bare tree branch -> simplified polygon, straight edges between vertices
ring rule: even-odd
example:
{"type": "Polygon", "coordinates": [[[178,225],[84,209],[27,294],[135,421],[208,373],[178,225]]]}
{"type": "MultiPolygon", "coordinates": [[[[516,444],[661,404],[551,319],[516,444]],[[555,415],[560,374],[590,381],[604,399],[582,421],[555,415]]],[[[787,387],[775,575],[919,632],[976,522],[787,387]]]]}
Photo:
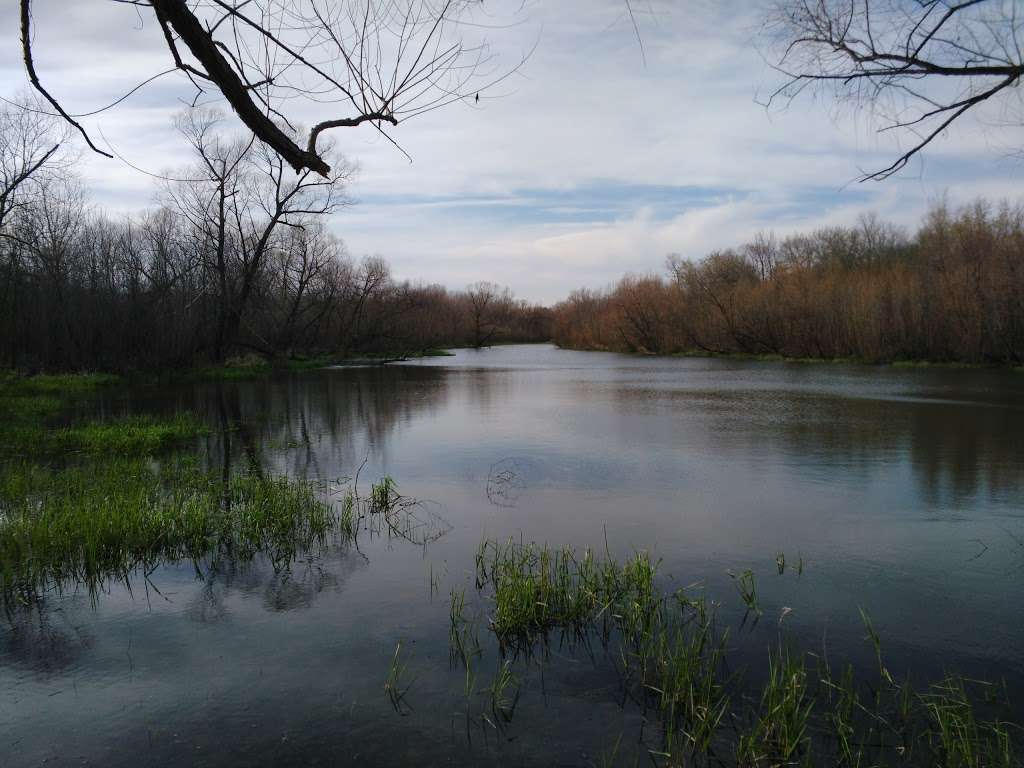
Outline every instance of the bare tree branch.
{"type": "Polygon", "coordinates": [[[767,27],[780,51],[773,66],[788,79],[767,98],[768,105],[780,98],[793,99],[811,85],[830,86],[839,100],[869,107],[884,120],[880,131],[900,130],[911,135],[911,146],[887,167],[865,174],[861,180],[887,178],[903,168],[949,126],[973,108],[995,97],[1006,96],[1024,80],[1024,59],[1016,42],[1024,24],[1009,3],[991,0],[778,0],[767,27]]]}

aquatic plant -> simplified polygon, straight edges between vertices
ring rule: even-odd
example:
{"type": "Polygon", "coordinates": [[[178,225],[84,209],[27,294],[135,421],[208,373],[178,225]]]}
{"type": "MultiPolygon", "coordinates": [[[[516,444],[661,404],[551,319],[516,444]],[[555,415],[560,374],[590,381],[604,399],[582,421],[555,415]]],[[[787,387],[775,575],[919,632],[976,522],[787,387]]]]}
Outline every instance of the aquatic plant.
{"type": "Polygon", "coordinates": [[[513,716],[515,708],[519,698],[519,682],[511,667],[511,660],[505,659],[499,663],[496,674],[488,690],[490,698],[490,709],[495,718],[506,723],[510,722],[513,716]]]}
{"type": "Polygon", "coordinates": [[[335,514],[314,483],[281,477],[235,476],[226,482],[198,469],[193,461],[177,459],[159,465],[140,459],[120,459],[68,467],[60,471],[25,463],[6,466],[0,476],[0,595],[27,600],[52,587],[61,590],[83,584],[93,594],[112,580],[126,580],[133,570],[149,571],[160,563],[188,559],[196,562],[228,552],[235,558],[250,558],[263,551],[276,564],[288,562],[298,550],[318,544],[335,523],[335,514]]]}
{"type": "MultiPolygon", "coordinates": [[[[826,657],[819,657],[817,668],[807,666],[808,654],[791,645],[782,634],[767,654],[767,668],[751,682],[729,660],[729,629],[718,629],[715,605],[693,588],[667,593],[658,587],[657,564],[645,553],[637,553],[621,565],[609,556],[510,540],[482,542],[475,556],[476,585],[492,608],[485,618],[501,649],[515,652],[503,658],[500,676],[522,652],[539,664],[547,657],[530,655],[531,646],[545,643],[556,628],[581,641],[569,647],[587,647],[588,635],[616,648],[613,655],[625,695],[658,716],[661,742],[646,749],[657,765],[734,765],[752,768],[801,765],[879,766],[895,755],[899,764],[949,768],[1020,767],[1014,753],[1021,731],[999,716],[979,717],[971,687],[981,690],[987,703],[994,700],[995,686],[950,677],[915,695],[909,681],[898,684],[884,661],[880,638],[865,611],[862,616],[879,671],[877,680],[858,679],[851,664],[836,678],[826,657]]],[[[466,697],[474,694],[476,674],[469,655],[465,592],[453,591],[450,607],[450,641],[453,661],[462,660],[466,667],[466,697]]],[[[750,612],[759,610],[752,571],[734,576],[741,601],[750,612]]],[[[472,657],[483,652],[475,643],[472,657]]]]}
{"type": "Polygon", "coordinates": [[[809,755],[810,740],[808,730],[815,701],[808,691],[809,681],[803,655],[783,646],[769,653],[767,680],[762,690],[760,704],[752,730],[739,736],[736,751],[737,763],[742,766],[812,764],[808,759],[800,759],[809,755]]]}
{"type": "Polygon", "coordinates": [[[94,454],[153,454],[208,432],[209,428],[190,414],[182,413],[168,419],[145,415],[126,417],[109,421],[87,423],[60,429],[45,435],[37,449],[38,453],[73,452],[77,451],[94,454]]]}
{"type": "Polygon", "coordinates": [[[997,718],[991,721],[979,720],[974,701],[968,692],[968,684],[991,689],[991,684],[979,681],[968,681],[958,676],[947,676],[942,680],[932,684],[926,692],[919,695],[932,727],[924,734],[936,765],[945,768],[1010,768],[1014,765],[1012,740],[1010,731],[1013,726],[997,718]]]}
{"type": "Polygon", "coordinates": [[[411,710],[405,699],[410,686],[405,680],[407,665],[400,657],[402,643],[399,641],[393,654],[389,671],[384,687],[385,693],[397,713],[403,714],[411,710]]]}
{"type": "Polygon", "coordinates": [[[738,576],[730,571],[729,576],[734,579],[737,590],[748,612],[752,613],[756,616],[760,616],[762,612],[759,605],[756,587],[756,581],[753,572],[748,569],[744,569],[738,576]]]}
{"type": "MultiPolygon", "coordinates": [[[[0,374],[0,422],[5,422],[8,434],[12,425],[16,427],[37,426],[57,413],[73,399],[120,382],[119,377],[109,374],[74,374],[23,376],[8,372],[0,374]]],[[[4,442],[10,442],[10,435],[5,435],[4,442]]]]}

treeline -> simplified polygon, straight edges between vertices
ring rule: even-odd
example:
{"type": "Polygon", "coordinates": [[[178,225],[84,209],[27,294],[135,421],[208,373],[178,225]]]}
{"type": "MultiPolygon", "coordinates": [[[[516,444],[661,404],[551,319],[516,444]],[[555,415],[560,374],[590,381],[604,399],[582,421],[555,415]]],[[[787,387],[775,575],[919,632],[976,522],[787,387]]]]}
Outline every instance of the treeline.
{"type": "Polygon", "coordinates": [[[799,358],[853,358],[871,361],[921,360],[1020,364],[1024,359],[1024,206],[1005,203],[996,206],[980,201],[954,211],[945,204],[934,205],[913,237],[873,216],[862,217],[856,226],[827,228],[779,240],[766,234],[739,248],[717,251],[694,263],[671,255],[664,275],[626,276],[608,291],[577,290],[555,307],[554,341],[564,347],[635,352],[776,355],[799,358]]]}
{"type": "Polygon", "coordinates": [[[178,119],[178,128],[191,145],[195,162],[157,182],[155,208],[135,217],[110,217],[94,209],[45,118],[10,106],[0,116],[0,366],[25,369],[122,369],[194,366],[252,352],[271,357],[357,356],[369,353],[399,356],[443,346],[482,346],[500,342],[550,339],[551,311],[515,300],[509,290],[484,282],[454,293],[441,286],[396,281],[383,258],[352,259],[342,241],[325,229],[325,217],[348,203],[343,193],[350,168],[335,155],[331,177],[294,172],[260,143],[222,134],[216,114],[196,109],[178,119]]]}

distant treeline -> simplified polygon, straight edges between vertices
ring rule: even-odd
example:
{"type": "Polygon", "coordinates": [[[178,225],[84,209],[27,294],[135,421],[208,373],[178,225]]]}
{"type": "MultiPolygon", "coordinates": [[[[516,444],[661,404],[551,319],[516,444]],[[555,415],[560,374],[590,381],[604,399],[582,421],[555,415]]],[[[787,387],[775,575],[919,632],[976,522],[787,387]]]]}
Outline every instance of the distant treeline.
{"type": "Polygon", "coordinates": [[[564,347],[635,352],[776,355],[799,358],[853,358],[871,361],[921,360],[1020,364],[1024,359],[1024,207],[980,201],[956,211],[941,203],[932,207],[914,237],[870,215],[852,227],[832,227],[780,239],[765,234],[736,249],[715,251],[696,263],[670,255],[665,275],[626,276],[608,291],[577,290],[555,307],[554,341],[564,347]]]}
{"type": "Polygon", "coordinates": [[[484,281],[456,293],[439,286],[396,281],[383,258],[352,259],[339,239],[324,229],[323,217],[347,202],[342,195],[347,167],[339,157],[337,175],[326,179],[307,172],[297,175],[263,145],[218,134],[216,114],[195,111],[179,118],[179,128],[194,149],[196,162],[157,184],[155,208],[139,216],[112,218],[92,209],[68,162],[36,162],[20,148],[43,130],[26,123],[25,113],[7,110],[0,156],[0,188],[14,190],[0,198],[0,367],[24,369],[146,369],[200,365],[251,352],[271,357],[406,355],[442,346],[480,346],[509,341],[534,341],[550,339],[551,310],[515,300],[509,290],[484,281]]]}

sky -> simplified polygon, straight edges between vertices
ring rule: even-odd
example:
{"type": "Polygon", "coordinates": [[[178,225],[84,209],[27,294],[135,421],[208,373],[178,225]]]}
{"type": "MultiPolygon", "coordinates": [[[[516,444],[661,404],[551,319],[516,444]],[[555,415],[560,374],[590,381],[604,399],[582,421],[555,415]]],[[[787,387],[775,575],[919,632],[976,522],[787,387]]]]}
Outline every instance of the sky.
{"type": "MultiPolygon", "coordinates": [[[[329,225],[355,257],[381,255],[391,263],[395,277],[461,288],[480,279],[498,282],[529,301],[555,302],[577,287],[605,288],[625,273],[660,272],[669,252],[697,260],[713,249],[741,244],[760,231],[785,233],[853,221],[871,211],[912,231],[928,205],[943,197],[955,204],[978,198],[1021,200],[1023,126],[1010,124],[995,106],[954,126],[902,173],[884,182],[857,182],[862,172],[884,168],[899,154],[895,135],[879,134],[869,115],[838,107],[822,93],[768,109],[760,103],[781,80],[766,62],[758,0],[632,0],[633,19],[622,0],[486,0],[487,38],[501,68],[521,67],[475,102],[458,103],[404,122],[391,132],[404,154],[367,127],[334,131],[338,148],[359,168],[347,191],[354,203],[332,216],[329,225]]],[[[150,17],[130,5],[102,0],[34,0],[36,65],[41,77],[69,112],[87,113],[114,101],[145,77],[169,68],[167,49],[150,17]]],[[[80,170],[96,204],[111,213],[135,213],[156,203],[156,183],[144,172],[172,172],[190,162],[189,149],[171,124],[192,91],[182,77],[171,74],[107,110],[81,120],[92,136],[116,149],[123,161],[82,152],[80,170]]],[[[12,96],[28,85],[20,61],[16,2],[0,2],[0,95],[12,96]]],[[[296,104],[292,114],[308,125],[335,114],[321,104],[296,104]]]]}

